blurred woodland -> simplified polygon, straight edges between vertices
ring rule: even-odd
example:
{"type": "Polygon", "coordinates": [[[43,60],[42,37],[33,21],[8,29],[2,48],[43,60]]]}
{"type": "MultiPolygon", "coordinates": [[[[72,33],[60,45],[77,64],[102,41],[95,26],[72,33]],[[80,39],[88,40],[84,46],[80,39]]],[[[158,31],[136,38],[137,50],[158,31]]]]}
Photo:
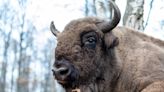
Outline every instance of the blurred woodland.
{"type": "MultiPolygon", "coordinates": [[[[61,0],[60,4],[58,3],[60,0],[54,0],[52,4],[52,0],[38,0],[38,3],[46,2],[43,6],[39,6],[34,8],[30,8],[35,0],[0,0],[0,43],[1,41],[0,48],[0,92],[62,92],[58,84],[56,84],[51,73],[52,65],[54,61],[53,56],[54,58],[54,49],[57,43],[56,39],[51,33],[49,29],[49,23],[55,18],[49,15],[53,12],[52,16],[53,15],[58,14],[58,11],[51,11],[54,8],[65,8],[62,10],[66,10],[66,12],[72,12],[76,11],[80,12],[80,16],[96,16],[111,20],[113,14],[112,7],[110,7],[110,3],[106,0],[84,0],[79,7],[79,9],[73,8],[74,2],[80,3],[81,0],[68,0],[69,3],[61,3],[65,0],[61,0]],[[53,7],[51,7],[50,14],[45,14],[45,18],[38,18],[42,15],[38,15],[35,17],[28,17],[31,15],[30,11],[34,10],[38,10],[48,6],[50,3],[53,7]],[[45,20],[37,20],[40,22],[34,22],[37,18],[45,20]],[[38,23],[43,23],[41,24],[38,29],[38,23]],[[70,9],[64,9],[68,7],[70,9]]],[[[125,2],[126,7],[123,11],[122,17],[123,15],[122,20],[119,25],[130,27],[142,32],[155,35],[154,37],[164,40],[164,19],[164,15],[154,16],[153,9],[155,10],[156,8],[160,9],[161,15],[164,10],[164,0],[114,0],[112,1],[119,2],[125,2]],[[158,18],[157,17],[162,19],[156,20],[156,24],[152,19],[158,18]],[[157,7],[153,7],[158,4],[156,1],[162,3],[157,7]],[[145,3],[148,3],[145,9],[145,3]],[[148,30],[153,26],[152,30],[148,30]]],[[[72,16],[70,19],[64,18],[65,20],[60,21],[63,28],[65,22],[69,22],[72,19],[76,18],[72,16]]],[[[46,12],[42,11],[43,15],[46,12]]],[[[34,14],[38,12],[33,12],[34,14]]],[[[62,14],[64,16],[68,16],[63,14],[62,14]]],[[[48,7],[46,11],[49,9],[48,7]]]]}

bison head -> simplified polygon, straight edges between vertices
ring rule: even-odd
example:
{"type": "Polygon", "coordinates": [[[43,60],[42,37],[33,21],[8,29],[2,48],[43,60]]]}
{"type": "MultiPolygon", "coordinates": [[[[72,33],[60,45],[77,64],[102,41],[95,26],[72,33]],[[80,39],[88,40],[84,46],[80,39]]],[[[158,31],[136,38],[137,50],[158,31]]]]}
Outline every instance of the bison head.
{"type": "Polygon", "coordinates": [[[94,17],[90,17],[74,20],[69,23],[65,28],[63,32],[59,33],[52,22],[50,28],[53,34],[57,37],[58,43],[55,52],[55,60],[53,72],[55,79],[67,89],[73,88],[82,85],[88,85],[91,83],[96,83],[105,80],[105,77],[108,76],[108,78],[112,76],[114,72],[113,72],[115,68],[114,68],[117,62],[116,61],[116,57],[114,53],[114,47],[118,45],[118,38],[113,35],[111,30],[116,27],[120,20],[120,12],[117,6],[112,2],[111,2],[113,6],[114,10],[114,16],[112,20],[111,21],[107,21],[99,19],[94,17]]]}

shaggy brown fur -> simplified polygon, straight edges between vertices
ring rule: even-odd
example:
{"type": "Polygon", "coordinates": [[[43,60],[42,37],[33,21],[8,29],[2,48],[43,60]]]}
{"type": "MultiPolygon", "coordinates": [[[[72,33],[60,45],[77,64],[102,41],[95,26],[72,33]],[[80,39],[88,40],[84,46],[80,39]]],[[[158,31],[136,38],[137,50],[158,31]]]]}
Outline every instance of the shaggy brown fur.
{"type": "Polygon", "coordinates": [[[116,90],[118,92],[135,92],[137,91],[142,92],[140,91],[147,92],[163,92],[164,90],[163,84],[164,84],[162,81],[164,80],[164,42],[160,40],[147,36],[143,34],[124,27],[119,27],[113,30],[113,31],[117,37],[119,37],[120,44],[119,45],[117,48],[117,54],[120,58],[122,62],[122,70],[121,75],[118,81],[119,81],[116,90]],[[124,90],[126,91],[121,91],[124,90]]]}
{"type": "MultiPolygon", "coordinates": [[[[98,28],[97,23],[104,21],[96,18],[84,18],[82,19],[75,20],[71,22],[65,27],[64,31],[57,36],[58,44],[55,53],[55,60],[59,61],[64,58],[78,71],[79,75],[76,81],[76,87],[80,88],[81,92],[164,92],[164,42],[160,40],[147,36],[143,34],[124,27],[119,27],[115,28],[112,32],[104,33],[98,28]],[[95,49],[91,49],[84,46],[82,42],[83,37],[90,34],[96,36],[97,40],[95,49]],[[119,39],[119,45],[117,44],[119,39]]],[[[73,89],[72,85],[66,86],[66,91],[69,92],[73,89]]],[[[63,83],[63,87],[65,87],[64,85],[63,83]]]]}

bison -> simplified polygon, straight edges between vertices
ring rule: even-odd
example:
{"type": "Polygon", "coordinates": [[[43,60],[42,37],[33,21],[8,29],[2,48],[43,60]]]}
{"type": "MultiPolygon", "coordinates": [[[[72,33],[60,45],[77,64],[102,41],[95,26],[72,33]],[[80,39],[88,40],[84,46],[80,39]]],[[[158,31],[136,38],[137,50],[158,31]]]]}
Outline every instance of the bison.
{"type": "Polygon", "coordinates": [[[54,26],[53,22],[51,22],[50,28],[52,32],[57,38],[58,43],[55,52],[55,59],[53,73],[54,77],[57,81],[59,83],[65,88],[66,92],[74,92],[78,91],[83,92],[164,92],[164,41],[159,40],[141,33],[129,28],[123,27],[116,27],[120,20],[120,12],[116,4],[110,1],[114,10],[114,16],[111,21],[107,21],[99,18],[93,17],[88,17],[75,20],[71,21],[65,28],[63,32],[60,33],[54,26]]]}

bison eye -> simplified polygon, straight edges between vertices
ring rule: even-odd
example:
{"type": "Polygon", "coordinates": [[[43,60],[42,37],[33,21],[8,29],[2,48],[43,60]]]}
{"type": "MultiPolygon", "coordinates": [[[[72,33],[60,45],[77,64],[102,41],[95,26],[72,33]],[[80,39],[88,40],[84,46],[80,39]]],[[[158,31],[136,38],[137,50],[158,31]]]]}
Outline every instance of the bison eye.
{"type": "Polygon", "coordinates": [[[95,49],[96,48],[97,38],[96,34],[92,32],[90,33],[88,33],[82,37],[82,42],[83,46],[88,48],[91,49],[95,49]]]}
{"type": "Polygon", "coordinates": [[[86,41],[84,43],[85,47],[87,47],[93,49],[96,47],[96,38],[94,37],[88,37],[86,41]]]}

